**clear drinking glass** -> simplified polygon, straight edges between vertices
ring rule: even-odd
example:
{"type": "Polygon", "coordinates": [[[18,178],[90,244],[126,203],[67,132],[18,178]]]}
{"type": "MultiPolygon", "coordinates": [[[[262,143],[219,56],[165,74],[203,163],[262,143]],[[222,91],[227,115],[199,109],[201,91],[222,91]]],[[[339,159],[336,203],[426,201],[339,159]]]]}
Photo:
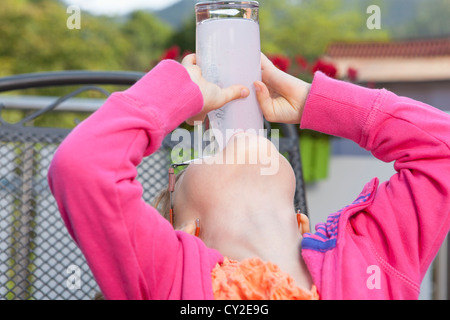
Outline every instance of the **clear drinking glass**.
{"type": "Polygon", "coordinates": [[[195,7],[197,25],[196,32],[196,47],[197,63],[202,70],[203,75],[207,80],[224,88],[236,84],[245,85],[251,90],[248,98],[232,102],[219,109],[208,114],[210,124],[218,149],[222,150],[231,136],[239,130],[260,134],[264,128],[263,115],[259,107],[254,90],[253,82],[261,79],[261,54],[259,20],[259,3],[255,1],[211,1],[197,3],[195,7]]]}

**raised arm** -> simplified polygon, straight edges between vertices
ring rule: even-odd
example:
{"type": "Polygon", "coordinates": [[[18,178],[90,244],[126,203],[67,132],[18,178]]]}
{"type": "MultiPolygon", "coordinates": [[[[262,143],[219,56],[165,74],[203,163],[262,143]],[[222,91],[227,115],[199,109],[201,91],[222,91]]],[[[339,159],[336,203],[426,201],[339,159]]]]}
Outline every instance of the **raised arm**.
{"type": "MultiPolygon", "coordinates": [[[[49,184],[58,204],[63,219],[71,235],[81,249],[106,299],[199,299],[212,296],[210,271],[221,258],[217,252],[207,249],[200,240],[182,232],[175,232],[172,227],[155,209],[142,200],[142,187],[136,179],[137,172],[136,168],[144,157],[154,152],[159,148],[163,138],[188,118],[201,116],[210,107],[203,98],[209,90],[209,84],[200,83],[201,75],[195,66],[189,60],[185,67],[174,61],[163,61],[133,86],[124,92],[114,93],[99,110],[73,130],[56,152],[49,171],[49,184]]],[[[215,93],[220,96],[225,95],[221,103],[241,96],[241,87],[215,93]]]]}
{"type": "Polygon", "coordinates": [[[352,140],[381,160],[387,162],[395,161],[396,174],[378,188],[372,204],[364,211],[352,216],[350,221],[354,234],[368,240],[378,258],[380,264],[397,273],[418,287],[426,270],[434,257],[448,232],[450,227],[450,116],[439,110],[420,102],[396,95],[386,90],[372,90],[341,81],[331,79],[320,73],[316,73],[312,86],[292,77],[284,74],[263,57],[263,82],[256,82],[257,93],[264,115],[274,121],[290,123],[299,123],[301,127],[352,140]]]}
{"type": "Polygon", "coordinates": [[[352,217],[351,223],[355,234],[367,237],[380,259],[380,263],[386,263],[419,285],[426,271],[441,245],[450,228],[450,116],[443,112],[426,104],[403,97],[399,97],[386,90],[372,90],[328,78],[322,74],[317,74],[306,104],[301,123],[302,127],[350,139],[371,152],[376,157],[385,162],[395,161],[394,166],[397,173],[379,187],[372,204],[366,211],[352,217]]]}
{"type": "Polygon", "coordinates": [[[398,96],[386,90],[372,90],[328,78],[322,74],[316,74],[302,117],[301,127],[351,139],[367,150],[371,151],[374,156],[385,162],[394,162],[394,167],[397,173],[379,187],[372,203],[365,211],[352,217],[350,221],[355,235],[364,236],[378,256],[380,264],[399,272],[407,279],[418,286],[449,230],[450,224],[450,116],[439,110],[423,103],[407,98],[398,96]]]}

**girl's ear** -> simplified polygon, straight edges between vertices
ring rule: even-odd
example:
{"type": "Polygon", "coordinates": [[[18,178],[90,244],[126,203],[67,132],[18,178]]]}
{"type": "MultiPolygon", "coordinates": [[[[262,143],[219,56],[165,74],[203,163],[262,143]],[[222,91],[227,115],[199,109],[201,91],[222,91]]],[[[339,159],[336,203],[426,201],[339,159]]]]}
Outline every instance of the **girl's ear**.
{"type": "Polygon", "coordinates": [[[176,230],[183,231],[189,234],[194,235],[195,229],[195,223],[192,221],[185,224],[176,230]]]}
{"type": "Polygon", "coordinates": [[[191,221],[189,222],[178,229],[177,230],[183,231],[194,236],[196,236],[198,237],[200,232],[200,228],[199,219],[195,219],[197,220],[191,221]]]}
{"type": "Polygon", "coordinates": [[[309,219],[305,214],[297,213],[297,217],[298,227],[301,234],[308,233],[310,232],[310,226],[309,219]]]}

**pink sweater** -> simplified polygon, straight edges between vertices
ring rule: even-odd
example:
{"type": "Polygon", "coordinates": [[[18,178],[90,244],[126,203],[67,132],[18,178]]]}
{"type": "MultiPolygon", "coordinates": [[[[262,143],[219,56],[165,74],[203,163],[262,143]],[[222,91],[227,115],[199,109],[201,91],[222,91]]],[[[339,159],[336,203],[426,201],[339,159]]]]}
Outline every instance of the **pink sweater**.
{"type": "MultiPolygon", "coordinates": [[[[414,299],[418,297],[421,280],[449,230],[450,193],[450,117],[442,112],[417,101],[397,96],[385,90],[371,90],[331,79],[319,73],[315,76],[300,127],[350,139],[373,153],[375,157],[387,162],[395,161],[396,174],[388,181],[379,186],[376,179],[369,183],[355,202],[329,217],[326,223],[316,226],[316,234],[306,234],[302,244],[302,253],[322,299],[414,299]]],[[[99,110],[73,130],[57,151],[49,171],[49,183],[69,232],[83,252],[106,299],[213,299],[211,270],[224,259],[218,251],[206,247],[200,239],[182,232],[176,232],[158,212],[142,200],[142,187],[135,179],[137,172],[136,167],[144,157],[156,151],[164,137],[188,118],[201,110],[203,102],[198,86],[192,82],[184,68],[174,61],[163,61],[131,88],[121,93],[114,93],[99,110]]]]}

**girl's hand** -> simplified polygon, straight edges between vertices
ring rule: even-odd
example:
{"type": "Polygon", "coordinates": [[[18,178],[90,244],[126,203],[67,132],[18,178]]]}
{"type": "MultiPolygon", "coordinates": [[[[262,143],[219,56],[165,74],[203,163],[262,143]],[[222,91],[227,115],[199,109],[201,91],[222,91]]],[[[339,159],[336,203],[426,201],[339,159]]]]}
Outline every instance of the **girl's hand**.
{"type": "Polygon", "coordinates": [[[254,83],[257,98],[261,109],[266,119],[270,122],[276,122],[294,124],[300,124],[300,122],[306,100],[310,90],[311,85],[282,71],[275,66],[263,53],[261,59],[262,71],[262,82],[258,81],[254,83]]]}
{"type": "Polygon", "coordinates": [[[186,121],[188,124],[193,125],[195,121],[199,121],[203,122],[206,116],[209,112],[220,108],[227,103],[237,99],[248,97],[250,93],[249,89],[241,85],[234,85],[227,88],[221,88],[215,84],[212,83],[203,78],[200,68],[196,64],[196,54],[190,54],[183,59],[182,64],[188,72],[192,81],[198,85],[203,96],[204,104],[202,111],[200,113],[186,121]]]}

